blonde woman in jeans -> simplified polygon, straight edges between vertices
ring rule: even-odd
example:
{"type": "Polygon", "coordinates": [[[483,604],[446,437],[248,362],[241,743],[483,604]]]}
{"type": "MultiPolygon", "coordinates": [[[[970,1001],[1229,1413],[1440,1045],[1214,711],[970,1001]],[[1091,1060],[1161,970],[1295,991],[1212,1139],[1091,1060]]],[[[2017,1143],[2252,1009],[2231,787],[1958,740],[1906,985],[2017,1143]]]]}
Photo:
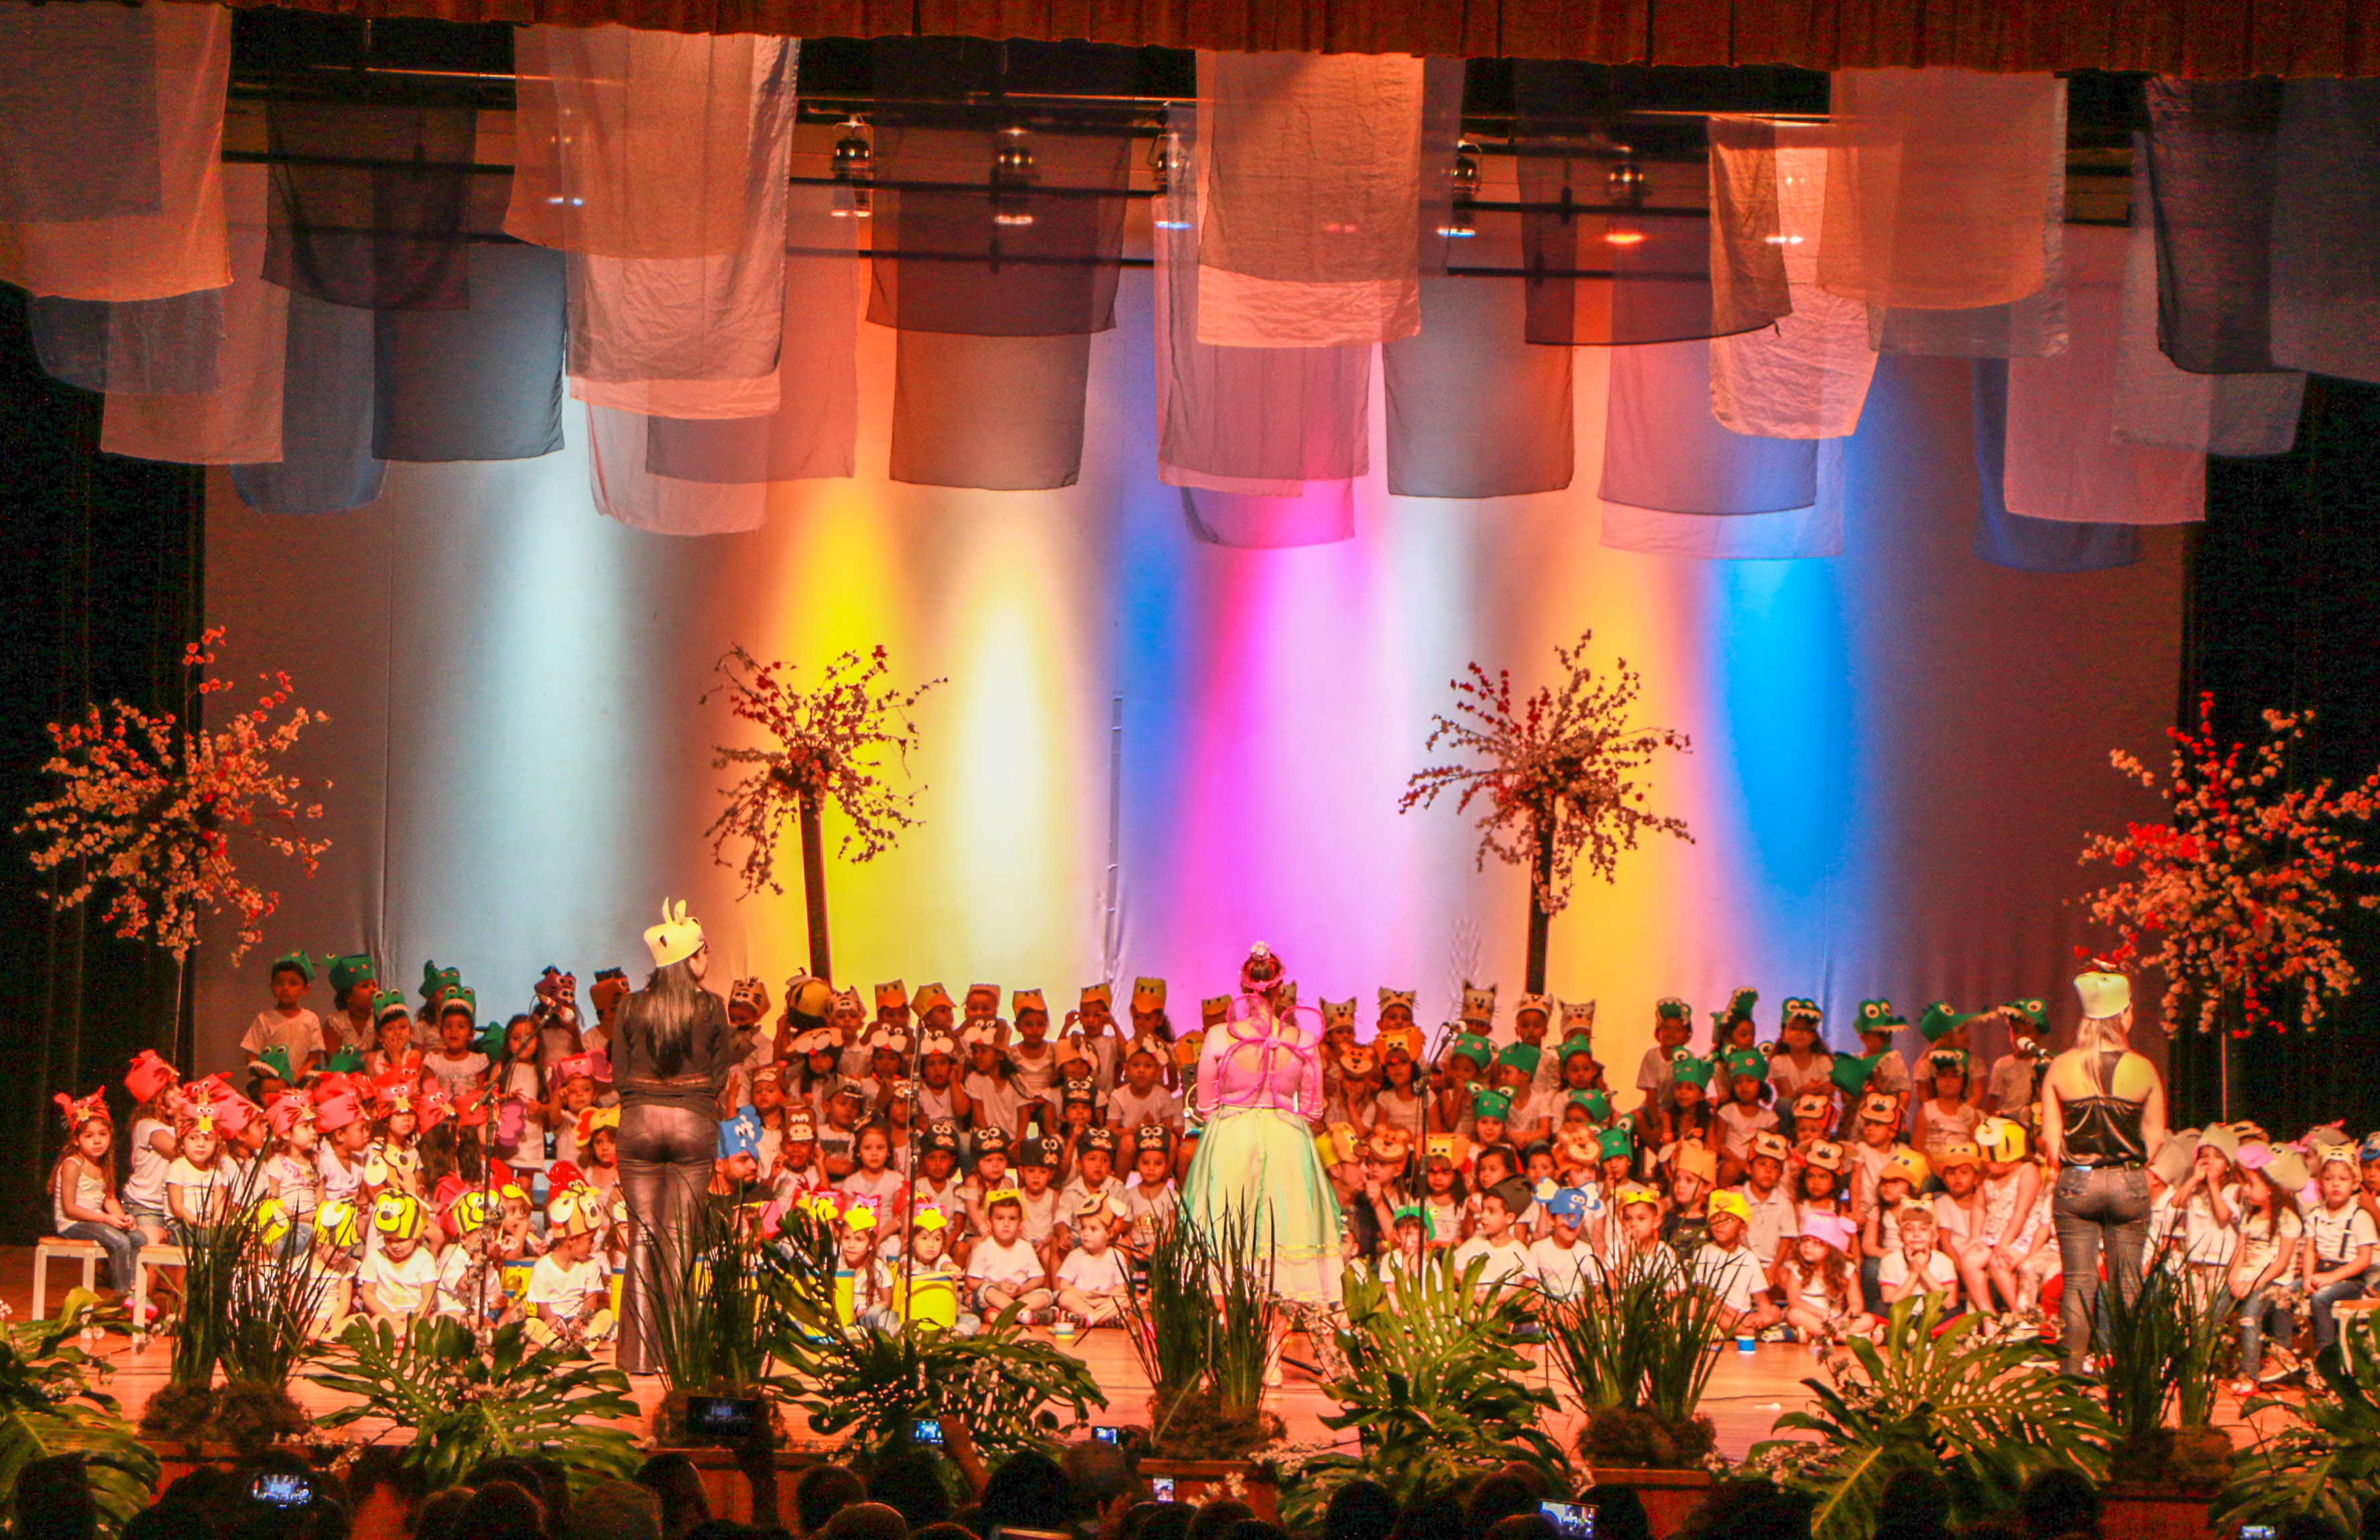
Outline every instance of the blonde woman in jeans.
{"type": "Polygon", "coordinates": [[[2051,1061],[2044,1085],[2042,1147],[2055,1175],[2052,1213],[2063,1270],[2060,1345],[2064,1372],[2081,1375],[2088,1354],[2103,1251],[2108,1279],[2130,1297],[2141,1281],[2151,1207],[2146,1167],[2167,1140],[2164,1087],[2154,1065],[2125,1045],[2131,1016],[2130,980],[2122,975],[2094,969],[2074,980],[2083,1015],[2075,1046],[2051,1061]]]}

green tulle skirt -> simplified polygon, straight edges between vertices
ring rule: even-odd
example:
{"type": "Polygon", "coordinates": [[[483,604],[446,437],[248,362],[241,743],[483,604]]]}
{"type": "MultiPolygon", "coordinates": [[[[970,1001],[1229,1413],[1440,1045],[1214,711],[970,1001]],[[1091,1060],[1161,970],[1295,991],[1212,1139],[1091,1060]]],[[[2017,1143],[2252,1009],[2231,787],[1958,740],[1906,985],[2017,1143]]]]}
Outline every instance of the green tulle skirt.
{"type": "Polygon", "coordinates": [[[1334,1304],[1341,1298],[1342,1245],[1340,1207],[1324,1171],[1312,1132],[1305,1121],[1271,1109],[1227,1110],[1205,1124],[1181,1193],[1182,1215],[1214,1241],[1226,1231],[1226,1217],[1255,1213],[1257,1241],[1269,1257],[1276,1294],[1295,1302],[1334,1304]]]}

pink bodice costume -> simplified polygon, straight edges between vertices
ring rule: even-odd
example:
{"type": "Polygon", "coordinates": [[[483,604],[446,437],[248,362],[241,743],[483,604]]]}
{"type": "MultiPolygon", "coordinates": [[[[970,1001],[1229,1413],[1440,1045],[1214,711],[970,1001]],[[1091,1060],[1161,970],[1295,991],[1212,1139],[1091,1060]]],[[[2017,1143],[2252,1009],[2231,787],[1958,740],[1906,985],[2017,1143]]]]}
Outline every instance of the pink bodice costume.
{"type": "Polygon", "coordinates": [[[1242,1110],[1267,1110],[1308,1119],[1320,1117],[1325,1104],[1318,1013],[1293,1006],[1287,1014],[1278,1013],[1267,998],[1245,994],[1236,1000],[1223,1026],[1206,1035],[1196,1076],[1197,1103],[1210,1120],[1242,1110]]]}

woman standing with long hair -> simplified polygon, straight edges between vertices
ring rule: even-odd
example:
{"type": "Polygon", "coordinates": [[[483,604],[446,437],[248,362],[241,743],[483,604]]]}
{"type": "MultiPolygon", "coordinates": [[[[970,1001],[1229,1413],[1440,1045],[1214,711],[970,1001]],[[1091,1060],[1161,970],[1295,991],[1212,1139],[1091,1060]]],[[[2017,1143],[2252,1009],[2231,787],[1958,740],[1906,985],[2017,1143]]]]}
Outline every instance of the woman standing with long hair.
{"type": "Polygon", "coordinates": [[[620,1187],[628,1209],[630,1235],[619,1366],[629,1374],[653,1371],[653,1291],[676,1270],[676,1247],[693,1207],[708,1190],[717,1150],[717,1102],[735,1055],[733,1031],[722,997],[701,987],[710,961],[702,928],[680,903],[664,903],[662,922],[643,933],[655,966],[645,988],[627,996],[618,1010],[613,1053],[621,1113],[617,1142],[620,1187]]]}

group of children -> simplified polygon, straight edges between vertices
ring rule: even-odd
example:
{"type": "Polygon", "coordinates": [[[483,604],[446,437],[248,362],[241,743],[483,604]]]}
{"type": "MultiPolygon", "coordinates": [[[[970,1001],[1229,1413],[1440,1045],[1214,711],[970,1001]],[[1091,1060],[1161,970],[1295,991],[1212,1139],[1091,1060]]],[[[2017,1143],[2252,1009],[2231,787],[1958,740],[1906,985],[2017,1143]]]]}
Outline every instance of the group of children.
{"type": "MultiPolygon", "coordinates": [[[[1773,1043],[1757,1042],[1755,990],[1737,989],[1696,1048],[1686,1003],[1663,999],[1624,1113],[1594,1051],[1595,1004],[1524,997],[1500,1042],[1496,989],[1467,987],[1434,1052],[1415,1021],[1415,992],[1383,988],[1366,1041],[1354,1000],[1318,1002],[1326,1109],[1317,1145],[1341,1200],[1350,1265],[1408,1268],[1434,1252],[1557,1299],[1640,1265],[1710,1279],[1730,1331],[1839,1342],[1915,1293],[2052,1333],[2058,1263],[2046,1170],[2034,1148],[2047,1015],[2037,999],[1969,1014],[1937,1002],[1919,1015],[1914,1065],[1892,1047],[1910,1023],[1882,999],[1860,1006],[1860,1054],[1829,1050],[1814,1001],[1784,1000],[1773,1043]],[[2008,1048],[1985,1066],[1973,1037],[2002,1031],[2008,1048]]],[[[297,954],[273,964],[274,1004],[249,1025],[245,1094],[222,1074],[188,1085],[152,1053],[131,1068],[130,1173],[117,1195],[105,1099],[67,1100],[70,1139],[54,1181],[59,1232],[101,1242],[123,1287],[139,1244],[217,1221],[233,1201],[266,1202],[334,1277],[325,1317],[442,1310],[599,1337],[610,1327],[625,1246],[609,1049],[627,980],[618,968],[597,975],[582,1021],[574,977],[551,968],[534,984],[532,1009],[481,1025],[475,995],[454,971],[425,964],[419,1008],[379,984],[368,957],[328,959],[333,1013],[306,1009],[315,964],[297,954]]],[[[847,1320],[917,1318],[963,1331],[1014,1304],[1029,1322],[1089,1328],[1118,1318],[1138,1258],[1171,1217],[1199,1133],[1192,1100],[1202,1038],[1228,1017],[1229,996],[1202,1000],[1199,1028],[1175,1032],[1162,979],[1137,979],[1121,1018],[1109,985],[1090,985],[1055,1025],[1042,990],[968,988],[877,986],[872,1014],[854,989],[826,994],[823,1015],[795,1013],[796,979],[773,1022],[767,985],[745,977],[726,993],[737,1049],[722,1097],[713,1196],[761,1215],[802,1204],[835,1228],[847,1320]]],[[[2380,1282],[2380,1138],[2277,1146],[2253,1130],[2213,1129],[2169,1143],[2152,1175],[2159,1231],[2198,1276],[2240,1301],[2245,1376],[2272,1377],[2293,1362],[2263,1340],[2301,1314],[2322,1341],[2335,1304],[2380,1282]]]]}

